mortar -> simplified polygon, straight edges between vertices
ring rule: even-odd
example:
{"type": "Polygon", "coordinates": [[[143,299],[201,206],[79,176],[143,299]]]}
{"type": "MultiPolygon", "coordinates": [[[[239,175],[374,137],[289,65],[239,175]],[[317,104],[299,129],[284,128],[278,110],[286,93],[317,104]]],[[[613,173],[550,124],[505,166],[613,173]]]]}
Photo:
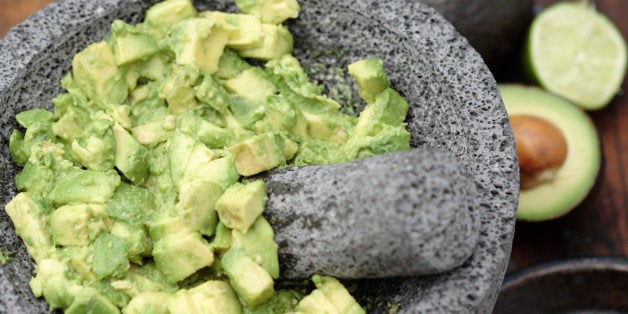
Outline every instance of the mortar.
{"type": "MultiPolygon", "coordinates": [[[[288,23],[295,38],[295,54],[315,79],[322,79],[353,61],[373,55],[381,58],[394,88],[406,98],[410,105],[408,117],[412,147],[437,147],[451,151],[464,166],[475,185],[480,221],[479,240],[473,254],[462,266],[441,274],[417,277],[344,281],[354,296],[371,313],[388,313],[390,309],[398,309],[400,313],[468,312],[491,313],[510,256],[518,191],[518,168],[513,139],[506,113],[494,80],[480,56],[446,20],[432,9],[418,2],[408,5],[407,1],[389,1],[385,6],[369,0],[353,1],[306,0],[301,2],[302,12],[299,18],[288,23]]],[[[8,136],[17,125],[13,116],[18,112],[35,107],[52,108],[51,100],[60,90],[59,80],[71,67],[71,57],[90,43],[105,38],[112,21],[117,18],[134,23],[142,20],[144,11],[153,1],[131,0],[110,0],[96,1],[66,0],[51,4],[11,30],[0,43],[0,144],[0,176],[5,186],[0,204],[2,208],[16,193],[13,177],[20,169],[11,161],[8,149],[8,136]]],[[[0,210],[0,249],[13,252],[13,260],[0,268],[0,312],[31,313],[47,312],[45,301],[33,297],[28,284],[33,271],[32,263],[5,212],[0,210]]],[[[235,11],[232,2],[219,1],[198,1],[197,8],[235,11]]],[[[355,96],[344,111],[350,112],[362,109],[355,96]]]]}

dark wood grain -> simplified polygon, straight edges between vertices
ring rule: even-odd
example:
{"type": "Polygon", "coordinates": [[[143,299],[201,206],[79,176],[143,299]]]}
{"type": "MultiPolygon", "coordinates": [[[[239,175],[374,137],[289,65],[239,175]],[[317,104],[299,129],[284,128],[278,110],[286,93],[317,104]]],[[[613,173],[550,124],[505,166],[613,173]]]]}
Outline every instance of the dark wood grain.
{"type": "MultiPolygon", "coordinates": [[[[603,154],[603,165],[595,187],[583,203],[566,216],[552,221],[540,223],[517,223],[509,271],[540,262],[571,257],[596,256],[628,256],[628,83],[624,81],[622,93],[616,97],[610,106],[599,111],[589,113],[599,132],[603,154]]],[[[4,35],[12,26],[20,22],[30,14],[52,1],[48,0],[0,0],[0,36],[4,35]]],[[[607,15],[618,27],[623,34],[628,39],[628,0],[596,0],[595,4],[599,10],[607,15]]],[[[555,2],[555,0],[536,0],[539,8],[555,2]]]]}

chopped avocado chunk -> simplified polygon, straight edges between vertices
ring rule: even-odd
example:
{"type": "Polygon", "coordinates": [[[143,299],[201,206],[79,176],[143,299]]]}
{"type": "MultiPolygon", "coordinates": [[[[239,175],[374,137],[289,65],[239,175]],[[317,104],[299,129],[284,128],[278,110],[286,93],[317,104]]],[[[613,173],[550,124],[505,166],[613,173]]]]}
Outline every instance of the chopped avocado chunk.
{"type": "Polygon", "coordinates": [[[242,12],[259,16],[264,23],[279,24],[290,18],[296,18],[301,10],[297,0],[235,0],[236,4],[242,12]]]}
{"type": "Polygon", "coordinates": [[[144,292],[136,295],[131,300],[127,305],[123,311],[124,314],[142,314],[146,313],[157,314],[167,314],[169,313],[167,304],[170,297],[170,295],[166,293],[162,292],[144,292]]]}
{"type": "Polygon", "coordinates": [[[148,175],[148,163],[149,151],[143,146],[130,134],[124,128],[117,124],[112,127],[115,143],[115,166],[126,178],[135,184],[140,185],[144,183],[148,175]]]}
{"type": "Polygon", "coordinates": [[[360,60],[349,65],[348,70],[358,84],[358,92],[361,98],[368,103],[372,103],[377,95],[389,87],[390,84],[384,71],[383,67],[383,63],[381,59],[373,58],[360,60]]]}
{"type": "Polygon", "coordinates": [[[215,235],[213,240],[211,241],[210,246],[213,251],[222,251],[226,250],[231,247],[232,238],[231,234],[231,230],[225,226],[221,221],[217,225],[215,235]]]}
{"type": "Polygon", "coordinates": [[[312,280],[319,291],[321,291],[327,300],[329,300],[338,311],[338,313],[356,313],[354,314],[362,313],[362,314],[366,313],[349,293],[347,290],[339,281],[332,277],[319,275],[313,275],[312,280]]]}
{"type": "Polygon", "coordinates": [[[214,262],[214,257],[206,240],[196,231],[185,225],[180,218],[166,218],[157,222],[150,227],[150,235],[154,240],[152,253],[157,266],[166,276],[170,282],[177,282],[184,279],[203,267],[209,266],[214,262]]]}
{"type": "Polygon", "coordinates": [[[216,280],[209,280],[189,290],[183,289],[179,290],[168,302],[168,309],[171,314],[206,313],[230,313],[237,314],[242,313],[242,308],[233,290],[228,283],[216,280]]]}
{"type": "Polygon", "coordinates": [[[106,211],[109,216],[122,221],[133,223],[139,223],[146,220],[153,213],[155,206],[154,201],[149,191],[143,188],[122,182],[115,190],[113,196],[106,204],[106,211]]]}
{"type": "Polygon", "coordinates": [[[168,105],[168,111],[173,114],[177,114],[197,108],[198,103],[195,97],[195,92],[194,87],[199,79],[200,75],[199,71],[197,67],[187,65],[189,66],[173,67],[173,75],[163,82],[159,95],[161,98],[165,99],[168,105]]]}
{"type": "Polygon", "coordinates": [[[160,40],[167,36],[173,26],[182,20],[196,16],[197,12],[190,0],[167,0],[156,4],[149,8],[146,12],[144,22],[145,26],[153,37],[160,40]]]}
{"type": "Polygon", "coordinates": [[[53,240],[56,245],[69,246],[83,246],[87,245],[94,240],[95,235],[103,231],[110,229],[110,223],[107,218],[104,206],[100,204],[74,204],[58,207],[52,214],[50,220],[50,230],[53,240]]]}
{"type": "Polygon", "coordinates": [[[101,120],[94,121],[79,135],[75,137],[71,145],[72,150],[80,162],[89,169],[97,171],[106,171],[114,168],[114,159],[113,152],[116,146],[114,138],[114,134],[111,129],[112,123],[110,120],[101,120]]]}
{"type": "Polygon", "coordinates": [[[218,71],[215,73],[218,78],[223,79],[230,79],[235,77],[243,71],[252,67],[252,66],[238,55],[238,53],[230,49],[225,49],[219,60],[218,71]]]}
{"type": "Polygon", "coordinates": [[[127,24],[120,20],[115,20],[111,26],[112,38],[111,38],[115,60],[117,65],[124,65],[139,61],[147,60],[151,56],[158,51],[159,48],[151,36],[134,26],[127,24]]]}
{"type": "Polygon", "coordinates": [[[46,229],[46,224],[44,219],[47,209],[33,198],[28,192],[23,192],[18,194],[5,206],[5,210],[13,222],[17,235],[24,239],[28,253],[38,263],[45,258],[54,254],[54,246],[50,235],[46,229]]]}
{"type": "Polygon", "coordinates": [[[229,151],[234,154],[237,170],[242,176],[250,176],[276,167],[286,162],[283,150],[275,136],[269,133],[265,133],[261,135],[254,136],[238,144],[229,147],[229,151]]]}
{"type": "Polygon", "coordinates": [[[261,20],[256,15],[226,13],[218,11],[206,11],[199,14],[200,17],[206,18],[225,27],[229,34],[228,47],[236,49],[244,49],[254,47],[260,44],[263,36],[261,20]]]}
{"type": "Polygon", "coordinates": [[[316,314],[320,313],[337,314],[341,314],[334,306],[325,296],[320,290],[316,289],[308,295],[303,298],[296,306],[295,313],[300,314],[316,314]]]}
{"type": "Polygon", "coordinates": [[[263,37],[260,45],[248,48],[240,49],[236,49],[242,57],[256,59],[265,61],[278,58],[284,55],[291,54],[293,49],[294,40],[289,30],[285,26],[268,24],[262,24],[263,37]]]}
{"type": "Polygon", "coordinates": [[[93,273],[100,279],[110,276],[120,277],[130,266],[127,256],[127,246],[125,240],[112,234],[107,233],[103,233],[94,240],[92,256],[93,260],[92,267],[93,273]]]}
{"type": "Polygon", "coordinates": [[[49,196],[54,203],[58,204],[81,203],[92,203],[105,204],[113,195],[115,190],[120,183],[120,178],[115,171],[111,170],[106,172],[95,171],[91,170],[75,170],[62,178],[51,191],[49,196]]]}
{"type": "Polygon", "coordinates": [[[212,22],[211,20],[202,18],[193,18],[184,20],[176,24],[170,35],[171,47],[175,54],[177,63],[183,65],[194,65],[207,74],[212,74],[217,71],[220,57],[229,39],[229,33],[227,29],[220,24],[212,22]]]}
{"type": "Polygon", "coordinates": [[[114,314],[120,313],[119,309],[109,300],[92,288],[87,287],[78,291],[71,305],[65,311],[65,313],[74,314],[91,313],[114,314]]]}
{"type": "Polygon", "coordinates": [[[268,96],[273,95],[277,92],[277,89],[273,83],[266,77],[266,73],[260,68],[251,68],[243,71],[235,77],[225,81],[223,83],[227,91],[238,95],[247,101],[255,103],[258,102],[264,102],[268,96]]]}
{"type": "Polygon", "coordinates": [[[232,250],[241,251],[258,262],[263,269],[274,279],[278,278],[279,274],[279,266],[277,253],[278,247],[274,240],[274,233],[272,228],[266,219],[261,215],[245,234],[237,230],[232,230],[232,250]]]}
{"type": "Polygon", "coordinates": [[[222,267],[229,278],[232,286],[236,293],[244,302],[247,306],[254,307],[270,299],[274,293],[273,280],[269,274],[258,264],[250,257],[242,253],[232,249],[225,254],[222,259],[222,267]]]}
{"type": "Polygon", "coordinates": [[[72,61],[73,77],[76,84],[88,98],[96,103],[100,109],[104,109],[113,104],[121,104],[127,98],[128,92],[128,88],[122,72],[118,67],[116,63],[113,55],[106,42],[102,41],[91,45],[81,52],[75,55],[72,61]]]}
{"type": "Polygon", "coordinates": [[[239,230],[246,233],[251,225],[256,221],[263,211],[267,201],[266,188],[265,182],[261,180],[257,180],[246,184],[236,183],[230,186],[220,198],[216,201],[216,209],[222,223],[229,228],[239,230]]]}

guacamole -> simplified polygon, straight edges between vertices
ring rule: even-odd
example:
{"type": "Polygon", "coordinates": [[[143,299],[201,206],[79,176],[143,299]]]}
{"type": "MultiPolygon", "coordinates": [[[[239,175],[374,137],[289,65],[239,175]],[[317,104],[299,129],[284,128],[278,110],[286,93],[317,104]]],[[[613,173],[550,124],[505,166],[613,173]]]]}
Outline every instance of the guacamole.
{"type": "Polygon", "coordinates": [[[323,87],[312,81],[292,53],[293,37],[283,22],[298,15],[300,5],[294,0],[235,0],[242,13],[198,12],[189,0],[166,0],[149,8],[142,23],[134,26],[116,19],[106,40],[89,45],[72,58],[72,70],[60,82],[65,91],[53,98],[54,110],[34,109],[16,115],[19,126],[10,137],[11,158],[24,169],[14,179],[19,192],[5,207],[36,266],[36,275],[29,283],[35,296],[45,298],[51,308],[71,313],[362,313],[365,312],[338,280],[317,274],[312,277],[315,290],[281,288],[274,283],[279,277],[278,248],[271,225],[262,215],[268,198],[264,181],[251,177],[279,167],[336,163],[409,148],[410,137],[404,122],[409,104],[391,88],[380,59],[370,58],[351,63],[348,69],[358,85],[358,93],[367,104],[358,117],[341,114],[339,103],[323,94],[323,87]]]}

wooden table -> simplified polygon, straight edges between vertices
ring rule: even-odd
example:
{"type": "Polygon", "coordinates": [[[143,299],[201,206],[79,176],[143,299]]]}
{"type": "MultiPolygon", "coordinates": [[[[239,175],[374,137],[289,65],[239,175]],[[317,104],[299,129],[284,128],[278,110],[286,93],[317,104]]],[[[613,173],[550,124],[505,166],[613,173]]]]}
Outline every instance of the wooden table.
{"type": "MultiPolygon", "coordinates": [[[[628,256],[628,83],[624,80],[623,89],[624,93],[618,96],[608,108],[590,114],[600,134],[603,153],[603,162],[601,172],[595,187],[586,200],[580,206],[564,217],[553,221],[538,223],[517,223],[509,271],[540,262],[571,257],[600,256],[628,256]]],[[[4,35],[11,26],[20,22],[33,12],[47,4],[51,0],[3,0],[0,4],[0,37],[4,35]]],[[[628,37],[628,0],[595,0],[597,8],[611,18],[620,29],[626,39],[628,37]]],[[[538,4],[544,6],[557,0],[536,0],[538,4]]]]}

